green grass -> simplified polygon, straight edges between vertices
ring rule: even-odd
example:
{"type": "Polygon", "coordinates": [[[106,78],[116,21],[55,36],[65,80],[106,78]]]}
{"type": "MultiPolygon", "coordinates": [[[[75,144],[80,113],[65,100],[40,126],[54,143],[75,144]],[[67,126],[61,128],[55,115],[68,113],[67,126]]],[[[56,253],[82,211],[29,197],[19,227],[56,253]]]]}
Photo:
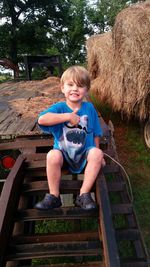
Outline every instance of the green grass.
{"type": "Polygon", "coordinates": [[[70,223],[65,221],[59,220],[60,221],[55,220],[51,220],[51,221],[44,220],[44,221],[37,222],[36,225],[35,229],[35,233],[39,233],[39,234],[43,233],[47,234],[45,233],[56,232],[66,232],[73,231],[73,225],[70,223]]]}
{"type": "MultiPolygon", "coordinates": [[[[136,156],[135,161],[136,164],[141,164],[147,167],[150,167],[150,156],[148,151],[145,147],[145,145],[143,141],[142,134],[141,130],[140,129],[136,127],[136,123],[135,125],[129,127],[126,137],[126,139],[130,148],[131,149],[136,152],[136,156]]],[[[132,161],[132,158],[131,159],[132,161]]]]}
{"type": "Polygon", "coordinates": [[[78,221],[68,220],[70,219],[63,221],[65,220],[52,220],[46,221],[48,220],[40,221],[36,222],[35,229],[35,233],[42,234],[40,233],[44,233],[59,232],[66,232],[79,231],[77,230],[84,231],[88,231],[89,229],[95,231],[93,230],[97,230],[98,227],[98,223],[97,219],[89,218],[88,219],[76,220],[78,221]]]}
{"type": "Polygon", "coordinates": [[[127,258],[133,259],[136,258],[136,253],[134,247],[133,242],[128,240],[122,240],[124,241],[120,241],[118,247],[120,258],[124,259],[127,258]]]}

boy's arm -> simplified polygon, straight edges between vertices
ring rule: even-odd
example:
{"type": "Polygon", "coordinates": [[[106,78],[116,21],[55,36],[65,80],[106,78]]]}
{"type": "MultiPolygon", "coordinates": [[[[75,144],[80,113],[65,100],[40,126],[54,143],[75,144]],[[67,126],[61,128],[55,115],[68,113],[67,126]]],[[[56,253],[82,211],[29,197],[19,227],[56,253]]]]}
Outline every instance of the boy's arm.
{"type": "Polygon", "coordinates": [[[94,139],[96,147],[99,148],[100,141],[100,137],[99,136],[95,136],[94,139]]]}
{"type": "Polygon", "coordinates": [[[70,122],[73,125],[77,125],[79,123],[80,119],[80,117],[76,114],[77,112],[76,110],[71,113],[51,113],[49,112],[45,114],[40,116],[38,120],[38,123],[41,125],[46,126],[50,126],[66,122],[70,122]]]}

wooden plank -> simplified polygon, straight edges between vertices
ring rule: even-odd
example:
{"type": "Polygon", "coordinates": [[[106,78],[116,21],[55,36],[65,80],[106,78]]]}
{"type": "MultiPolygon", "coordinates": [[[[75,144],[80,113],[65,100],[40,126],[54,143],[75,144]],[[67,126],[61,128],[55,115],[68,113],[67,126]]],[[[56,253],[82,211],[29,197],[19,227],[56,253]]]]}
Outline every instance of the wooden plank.
{"type": "Polygon", "coordinates": [[[0,150],[17,149],[21,148],[36,147],[48,147],[46,146],[50,147],[53,146],[53,139],[49,136],[50,137],[45,139],[43,138],[44,139],[41,138],[37,139],[33,140],[35,139],[25,138],[23,139],[19,138],[14,141],[10,142],[8,142],[0,143],[0,150]]]}
{"type": "Polygon", "coordinates": [[[19,117],[17,113],[13,112],[10,108],[10,110],[8,110],[9,117],[8,115],[7,118],[1,122],[0,127],[1,136],[2,135],[6,134],[5,133],[5,130],[6,132],[9,126],[10,128],[10,125],[14,125],[17,121],[19,117]]]}
{"type": "MultiPolygon", "coordinates": [[[[24,194],[28,194],[30,193],[36,195],[34,194],[45,193],[48,191],[48,182],[46,181],[36,181],[34,182],[27,183],[23,185],[22,193],[24,194]]],[[[78,181],[72,180],[61,180],[60,187],[60,193],[75,193],[79,192],[79,190],[82,184],[82,181],[76,180],[78,181]]]]}
{"type": "Polygon", "coordinates": [[[102,172],[105,174],[112,174],[110,173],[114,174],[118,173],[120,171],[120,167],[117,165],[111,165],[113,164],[109,165],[107,164],[102,168],[102,172]]]}
{"type": "Polygon", "coordinates": [[[8,262],[10,260],[21,260],[26,259],[54,257],[62,257],[67,256],[65,257],[72,256],[100,256],[100,242],[98,241],[85,241],[73,242],[75,241],[67,243],[68,242],[62,242],[44,243],[27,244],[10,246],[10,253],[8,253],[7,258],[8,262]]]}
{"type": "Polygon", "coordinates": [[[126,183],[124,182],[116,182],[112,181],[114,182],[107,182],[107,185],[108,191],[115,192],[120,192],[124,190],[126,185],[126,183]]]}
{"type": "Polygon", "coordinates": [[[76,207],[72,207],[66,208],[68,207],[64,207],[62,208],[58,208],[51,210],[47,211],[32,209],[22,210],[18,210],[14,219],[17,221],[31,221],[45,219],[56,219],[60,220],[65,219],[82,219],[90,217],[97,217],[98,215],[98,210],[94,209],[95,210],[84,210],[80,208],[76,207]]]}
{"type": "Polygon", "coordinates": [[[4,267],[5,258],[7,249],[6,249],[9,242],[10,236],[12,232],[13,228],[13,223],[14,213],[17,206],[18,206],[19,196],[18,192],[20,191],[20,187],[23,180],[24,159],[25,158],[20,155],[17,160],[13,168],[9,174],[4,184],[3,189],[1,194],[0,209],[0,234],[1,232],[0,239],[0,244],[2,244],[0,247],[0,256],[1,254],[0,262],[0,266],[4,267]]]}
{"type": "Polygon", "coordinates": [[[26,169],[26,171],[25,175],[28,180],[30,179],[31,181],[31,178],[35,180],[36,177],[37,180],[41,180],[41,177],[46,180],[47,180],[47,176],[46,171],[45,169],[41,169],[37,170],[35,169],[31,171],[31,170],[26,169]]]}
{"type": "MultiPolygon", "coordinates": [[[[63,262],[63,266],[62,265],[62,264],[58,264],[42,265],[36,265],[36,267],[98,267],[104,267],[104,264],[100,261],[94,261],[90,262],[86,262],[84,263],[85,262],[77,263],[78,262],[72,263],[64,263],[63,262]]],[[[29,267],[29,264],[28,266],[26,265],[22,265],[22,267],[29,267]]]]}
{"type": "MultiPolygon", "coordinates": [[[[25,175],[27,179],[27,180],[31,180],[31,181],[36,179],[37,180],[47,180],[47,178],[46,169],[42,168],[44,169],[37,169],[39,170],[34,169],[30,170],[31,169],[26,169],[26,171],[25,175]]],[[[65,174],[65,176],[68,175],[72,175],[69,170],[65,169],[62,169],[62,178],[65,174]]],[[[25,155],[26,157],[26,154],[25,155]]]]}
{"type": "Polygon", "coordinates": [[[8,108],[6,109],[1,111],[0,114],[0,124],[2,124],[6,119],[7,121],[7,119],[10,115],[10,109],[8,108]]]}
{"type": "Polygon", "coordinates": [[[128,203],[130,204],[113,204],[111,205],[111,209],[113,214],[132,214],[133,210],[133,208],[132,204],[128,203]]]}
{"type": "Polygon", "coordinates": [[[86,241],[95,240],[99,240],[99,235],[97,231],[87,231],[83,232],[79,231],[81,232],[67,232],[61,233],[63,232],[57,233],[59,232],[53,232],[49,234],[42,234],[26,235],[22,235],[12,236],[11,241],[10,239],[10,244],[14,245],[19,244],[27,244],[38,243],[57,242],[62,242],[81,241],[86,241]]]}
{"type": "Polygon", "coordinates": [[[142,261],[138,261],[134,260],[136,261],[132,261],[124,263],[121,264],[122,267],[149,267],[149,265],[147,261],[144,261],[140,260],[142,261]]]}
{"type": "Polygon", "coordinates": [[[32,161],[28,162],[28,165],[27,166],[29,170],[34,170],[34,169],[38,170],[36,169],[46,168],[46,160],[40,160],[36,161],[32,161]]]}
{"type": "Polygon", "coordinates": [[[116,230],[116,237],[117,241],[124,240],[130,240],[134,241],[138,239],[139,239],[140,235],[139,230],[137,229],[120,229],[116,230]]]}
{"type": "Polygon", "coordinates": [[[34,129],[36,122],[33,118],[33,121],[30,117],[30,119],[19,118],[16,118],[16,120],[9,124],[6,130],[5,131],[5,136],[9,135],[13,137],[21,136],[22,135],[32,132],[33,128],[34,129]]]}
{"type": "MultiPolygon", "coordinates": [[[[46,265],[48,264],[44,265],[46,264],[42,265],[36,265],[36,267],[104,267],[104,265],[102,261],[100,261],[84,262],[79,263],[75,261],[75,263],[71,262],[73,263],[63,263],[63,265],[61,264],[54,264],[46,265]]],[[[20,267],[29,267],[29,265],[27,266],[28,265],[23,265],[20,267]]]]}
{"type": "Polygon", "coordinates": [[[96,184],[96,196],[99,206],[99,215],[100,219],[99,224],[100,224],[102,237],[103,243],[104,256],[105,266],[108,267],[120,267],[119,255],[118,252],[114,229],[113,226],[111,209],[110,207],[108,194],[106,182],[103,174],[99,174],[96,184]]]}
{"type": "MultiPolygon", "coordinates": [[[[33,152],[27,153],[25,152],[25,148],[24,147],[23,152],[26,158],[26,162],[32,161],[34,158],[35,161],[40,160],[46,160],[46,157],[47,153],[31,153],[33,152]]],[[[48,148],[51,149],[51,147],[48,148]]]]}

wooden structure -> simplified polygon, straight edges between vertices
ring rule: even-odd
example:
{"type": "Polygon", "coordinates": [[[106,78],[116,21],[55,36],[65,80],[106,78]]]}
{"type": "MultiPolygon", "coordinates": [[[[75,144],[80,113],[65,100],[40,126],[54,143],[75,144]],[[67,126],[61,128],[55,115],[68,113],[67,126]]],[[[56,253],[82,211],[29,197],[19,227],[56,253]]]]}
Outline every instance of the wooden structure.
{"type": "Polygon", "coordinates": [[[25,137],[23,136],[29,137],[38,135],[42,134],[37,126],[36,120],[39,113],[51,104],[57,101],[64,100],[63,96],[60,92],[59,81],[59,77],[51,77],[41,81],[29,81],[11,82],[7,82],[0,84],[0,142],[8,140],[13,141],[17,137],[25,137]]]}
{"type": "Polygon", "coordinates": [[[47,67],[51,75],[53,75],[54,69],[55,68],[57,67],[58,68],[59,76],[61,76],[62,72],[62,68],[60,56],[58,55],[49,56],[43,55],[34,56],[28,55],[29,56],[24,56],[25,67],[26,71],[27,79],[30,80],[31,80],[32,76],[31,78],[32,69],[33,67],[42,66],[47,67]]]}
{"type": "MultiPolygon", "coordinates": [[[[32,140],[28,140],[28,145],[25,141],[24,147],[28,146],[38,153],[29,153],[25,152],[19,156],[4,185],[1,197],[0,206],[0,229],[1,233],[0,238],[0,255],[0,267],[13,266],[32,266],[34,259],[46,259],[53,263],[45,265],[38,263],[37,267],[60,266],[64,266],[57,263],[56,258],[60,259],[67,264],[65,266],[74,266],[111,267],[147,267],[148,265],[146,250],[143,242],[134,211],[127,188],[126,181],[120,167],[111,161],[106,159],[107,163],[103,170],[98,176],[96,184],[92,190],[98,204],[98,209],[94,211],[85,211],[78,208],[74,207],[73,202],[69,207],[65,205],[61,208],[56,209],[52,211],[39,211],[34,209],[34,203],[41,196],[48,191],[48,187],[46,179],[45,162],[46,154],[42,152],[53,142],[48,139],[41,139],[41,141],[32,140]],[[36,230],[39,221],[44,225],[45,221],[54,223],[64,221],[72,226],[72,230],[64,232],[60,231],[53,232],[49,229],[46,233],[40,233],[36,230]],[[91,226],[84,229],[84,224],[86,227],[86,220],[96,224],[96,228],[91,230],[91,226]],[[125,256],[123,250],[127,251],[126,247],[130,248],[125,256]],[[71,265],[67,263],[71,256],[71,265]],[[114,196],[114,200],[110,200],[114,196]]],[[[78,192],[82,182],[82,177],[78,176],[79,180],[64,170],[60,189],[62,198],[64,194],[72,194],[72,200],[78,192]]],[[[113,137],[111,136],[107,145],[104,141],[100,144],[104,151],[115,158],[116,154],[114,147],[113,137]]],[[[24,144],[18,143],[18,148],[24,144]]],[[[18,141],[15,144],[16,147],[18,141]]]]}
{"type": "MultiPolygon", "coordinates": [[[[52,147],[53,143],[52,137],[41,134],[37,129],[35,120],[30,122],[32,126],[29,131],[20,131],[20,136],[13,134],[13,129],[16,129],[16,125],[10,127],[11,133],[7,132],[11,141],[7,139],[1,131],[1,137],[0,150],[13,149],[19,149],[21,152],[14,166],[5,181],[1,195],[0,206],[0,267],[27,267],[31,266],[46,267],[74,267],[148,267],[148,258],[147,254],[130,197],[126,180],[121,168],[115,163],[106,157],[106,165],[99,174],[95,185],[92,190],[93,195],[98,205],[97,210],[87,211],[74,207],[74,199],[79,192],[82,183],[83,175],[74,175],[65,170],[62,171],[62,181],[60,187],[61,196],[63,200],[63,207],[50,211],[41,211],[34,209],[34,203],[48,191],[48,186],[46,176],[45,164],[46,152],[52,147]],[[66,193],[70,198],[70,202],[65,203],[65,197],[66,193]],[[45,232],[40,232],[41,223],[45,232]],[[65,226],[62,231],[61,222],[65,226]],[[54,232],[51,225],[56,226],[54,232]],[[46,225],[50,225],[49,229],[46,225]]],[[[118,160],[112,130],[109,126],[101,142],[100,146],[105,153],[118,160]]],[[[106,126],[101,117],[102,127],[106,126]]],[[[6,125],[9,127],[9,123],[5,121],[6,125]]],[[[6,113],[6,118],[8,117],[7,113],[9,108],[6,113]]]]}
{"type": "Polygon", "coordinates": [[[0,61],[0,65],[1,65],[5,68],[10,69],[14,71],[14,78],[19,78],[19,69],[18,65],[15,64],[10,60],[6,58],[1,58],[0,61]]]}

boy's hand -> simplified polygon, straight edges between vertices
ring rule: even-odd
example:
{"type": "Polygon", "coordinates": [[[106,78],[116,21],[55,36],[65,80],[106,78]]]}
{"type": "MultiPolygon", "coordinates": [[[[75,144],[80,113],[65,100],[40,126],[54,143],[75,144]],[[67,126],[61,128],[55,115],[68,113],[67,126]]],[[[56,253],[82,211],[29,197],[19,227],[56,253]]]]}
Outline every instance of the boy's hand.
{"type": "Polygon", "coordinates": [[[70,122],[72,126],[78,125],[78,124],[80,121],[80,115],[79,117],[76,113],[78,112],[78,109],[76,109],[71,113],[70,114],[70,118],[69,122],[70,122]]]}

